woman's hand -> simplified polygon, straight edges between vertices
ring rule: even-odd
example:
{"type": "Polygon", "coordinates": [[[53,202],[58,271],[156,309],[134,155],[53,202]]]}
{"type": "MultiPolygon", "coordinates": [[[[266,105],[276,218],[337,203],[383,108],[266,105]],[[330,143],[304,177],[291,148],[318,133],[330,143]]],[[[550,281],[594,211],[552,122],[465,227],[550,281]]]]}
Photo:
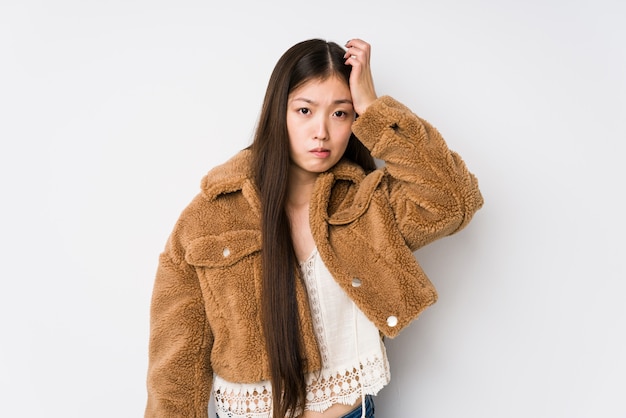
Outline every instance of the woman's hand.
{"type": "Polygon", "coordinates": [[[346,60],[345,63],[353,67],[351,72],[349,84],[354,108],[357,114],[363,114],[369,105],[377,99],[370,67],[370,45],[364,41],[359,39],[352,39],[346,43],[347,53],[343,56],[346,60]]]}

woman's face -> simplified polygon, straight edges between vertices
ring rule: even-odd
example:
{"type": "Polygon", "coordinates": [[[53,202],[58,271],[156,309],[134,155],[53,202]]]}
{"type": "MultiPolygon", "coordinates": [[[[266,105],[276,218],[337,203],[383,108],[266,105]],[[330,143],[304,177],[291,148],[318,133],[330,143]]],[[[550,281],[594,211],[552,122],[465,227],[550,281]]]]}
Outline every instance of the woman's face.
{"type": "Polygon", "coordinates": [[[326,171],[335,165],[343,155],[351,135],[351,128],[355,116],[349,86],[340,78],[334,76],[325,80],[315,79],[310,80],[291,92],[288,99],[286,120],[289,138],[291,165],[291,176],[297,176],[303,180],[316,177],[320,173],[326,171]]]}

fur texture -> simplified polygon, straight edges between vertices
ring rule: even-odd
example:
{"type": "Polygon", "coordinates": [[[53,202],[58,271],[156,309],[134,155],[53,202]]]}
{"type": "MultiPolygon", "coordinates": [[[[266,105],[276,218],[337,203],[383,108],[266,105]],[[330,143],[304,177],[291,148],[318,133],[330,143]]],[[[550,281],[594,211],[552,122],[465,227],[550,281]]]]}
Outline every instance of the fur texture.
{"type": "MultiPolygon", "coordinates": [[[[344,160],[329,171],[319,175],[311,200],[310,221],[313,235],[320,255],[339,284],[385,336],[394,337],[438,298],[435,289],[416,261],[413,252],[424,245],[464,228],[483,203],[476,179],[467,169],[460,157],[449,149],[438,131],[390,96],[378,98],[354,124],[353,131],[376,158],[385,161],[385,166],[366,175],[360,167],[344,160]],[[351,283],[356,276],[362,284],[356,288],[351,283]]],[[[146,417],[207,417],[213,372],[234,382],[254,382],[270,378],[260,316],[260,208],[257,192],[251,178],[249,151],[244,150],[222,165],[211,170],[202,181],[201,192],[182,213],[161,255],[153,291],[146,417]]],[[[304,284],[298,280],[297,295],[308,371],[318,370],[321,366],[304,284]]]]}

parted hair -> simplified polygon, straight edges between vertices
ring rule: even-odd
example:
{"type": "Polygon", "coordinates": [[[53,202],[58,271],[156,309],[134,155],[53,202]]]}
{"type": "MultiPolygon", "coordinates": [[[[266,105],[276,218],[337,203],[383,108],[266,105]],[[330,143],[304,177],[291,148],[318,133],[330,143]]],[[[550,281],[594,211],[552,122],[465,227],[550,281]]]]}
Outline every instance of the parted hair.
{"type": "MultiPolygon", "coordinates": [[[[300,324],[296,300],[295,283],[298,265],[291,237],[290,223],[285,209],[290,161],[286,117],[289,93],[308,81],[318,79],[323,80],[336,76],[345,81],[348,86],[352,66],[345,64],[344,58],[345,50],[336,43],[318,39],[310,39],[295,44],[280,57],[270,77],[251,148],[252,152],[254,180],[259,191],[262,211],[261,225],[262,241],[262,310],[263,329],[271,374],[273,418],[295,417],[304,407],[306,396],[306,385],[304,373],[306,361],[302,354],[300,324]]],[[[343,157],[358,164],[368,171],[376,168],[374,160],[365,146],[352,133],[343,157]]]]}

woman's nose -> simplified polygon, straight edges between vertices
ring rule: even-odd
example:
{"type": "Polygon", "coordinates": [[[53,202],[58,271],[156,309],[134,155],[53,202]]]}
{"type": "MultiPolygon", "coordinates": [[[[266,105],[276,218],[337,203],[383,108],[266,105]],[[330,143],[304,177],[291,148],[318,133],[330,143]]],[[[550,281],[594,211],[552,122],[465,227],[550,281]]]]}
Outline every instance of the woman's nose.
{"type": "Polygon", "coordinates": [[[327,124],[325,120],[320,120],[317,124],[316,130],[314,135],[314,139],[319,140],[327,140],[328,138],[328,133],[327,124]]]}

